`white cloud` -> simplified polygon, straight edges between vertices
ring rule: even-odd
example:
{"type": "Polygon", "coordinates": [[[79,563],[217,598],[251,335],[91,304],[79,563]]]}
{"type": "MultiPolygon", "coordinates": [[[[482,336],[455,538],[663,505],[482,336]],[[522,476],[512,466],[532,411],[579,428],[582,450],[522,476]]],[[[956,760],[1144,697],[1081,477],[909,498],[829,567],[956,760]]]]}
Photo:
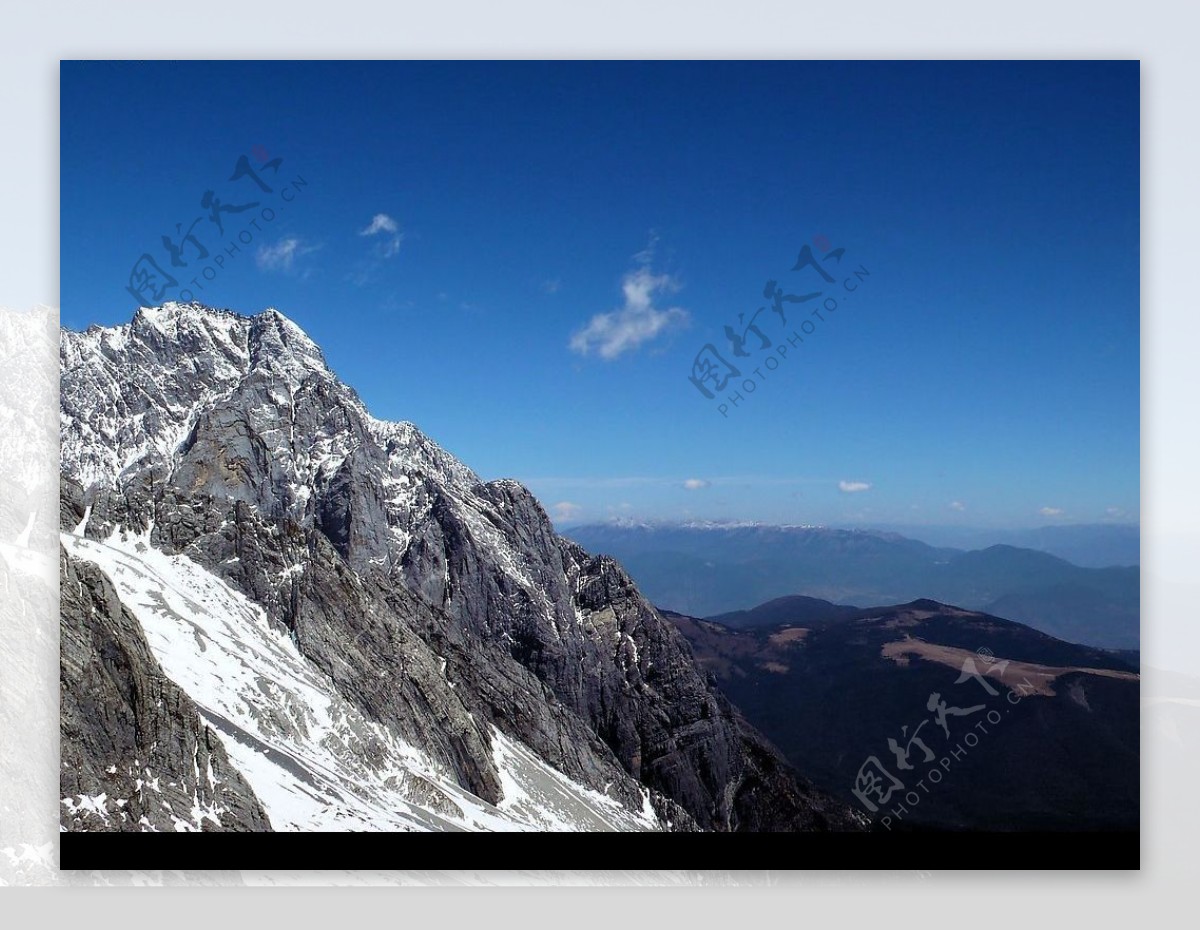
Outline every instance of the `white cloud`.
{"type": "Polygon", "coordinates": [[[548,279],[542,282],[541,287],[542,291],[547,294],[550,295],[556,294],[561,288],[561,279],[556,278],[554,279],[548,279]]]}
{"type": "Polygon", "coordinates": [[[950,509],[957,511],[965,511],[966,507],[964,503],[960,501],[954,501],[949,504],[950,509]]]}
{"type": "Polygon", "coordinates": [[[1064,513],[1063,509],[1049,506],[1044,506],[1038,511],[1042,516],[1049,517],[1055,517],[1060,516],[1064,513]]]}
{"type": "Polygon", "coordinates": [[[688,490],[697,490],[709,487],[711,486],[711,482],[705,479],[693,478],[688,478],[683,483],[683,487],[688,490]]]}
{"type": "Polygon", "coordinates": [[[264,245],[259,247],[255,256],[256,264],[261,270],[276,271],[291,271],[297,258],[317,250],[319,246],[306,244],[298,237],[287,237],[272,245],[264,245]]]}
{"type": "Polygon", "coordinates": [[[654,275],[647,265],[626,273],[622,281],[624,303],[621,308],[593,316],[587,325],[573,334],[569,344],[571,350],[581,355],[598,354],[602,359],[613,360],[670,331],[684,327],[691,321],[688,312],[680,307],[659,308],[655,306],[655,298],[678,291],[679,283],[669,274],[654,275]]]}
{"type": "Polygon", "coordinates": [[[390,258],[399,253],[404,234],[400,232],[398,223],[389,215],[382,213],[377,213],[372,219],[371,223],[359,232],[360,236],[368,237],[383,236],[382,240],[376,244],[376,251],[382,258],[390,258]]]}
{"type": "Polygon", "coordinates": [[[581,505],[568,501],[561,501],[553,505],[553,516],[555,521],[568,521],[573,519],[579,515],[583,509],[581,505]]]}
{"type": "Polygon", "coordinates": [[[1125,511],[1123,508],[1115,506],[1109,506],[1105,511],[1107,515],[1114,517],[1125,516],[1125,511]]]}
{"type": "Polygon", "coordinates": [[[374,216],[370,224],[359,233],[363,236],[372,236],[382,232],[394,234],[398,233],[399,229],[398,225],[394,219],[383,213],[379,213],[374,216]]]}
{"type": "Polygon", "coordinates": [[[854,493],[867,491],[872,487],[871,483],[859,481],[851,481],[841,480],[838,484],[839,490],[844,493],[854,493]]]}

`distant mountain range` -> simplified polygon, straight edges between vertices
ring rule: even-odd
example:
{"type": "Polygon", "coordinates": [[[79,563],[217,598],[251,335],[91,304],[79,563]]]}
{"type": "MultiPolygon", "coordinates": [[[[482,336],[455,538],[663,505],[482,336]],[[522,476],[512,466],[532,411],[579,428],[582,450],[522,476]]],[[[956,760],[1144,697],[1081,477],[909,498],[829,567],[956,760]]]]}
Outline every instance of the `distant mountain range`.
{"type": "Polygon", "coordinates": [[[688,639],[699,662],[754,725],[822,787],[869,813],[877,829],[936,827],[944,829],[1047,830],[1136,829],[1139,811],[1139,675],[1121,656],[1060,641],[1020,624],[926,600],[860,611],[808,598],[787,598],[724,618],[749,629],[663,612],[688,639]],[[947,707],[939,723],[939,704],[947,707]]]}
{"type": "Polygon", "coordinates": [[[1000,544],[1050,553],[1082,567],[1132,566],[1140,564],[1140,527],[1136,524],[1113,524],[1085,524],[1051,525],[1036,528],[1008,529],[944,526],[878,525],[864,528],[899,534],[938,547],[950,547],[962,549],[981,549],[1000,544]]]}
{"type": "Polygon", "coordinates": [[[572,528],[568,534],[587,549],[612,555],[624,565],[645,595],[658,605],[693,616],[713,617],[783,596],[805,595],[839,603],[861,605],[900,603],[925,597],[1013,619],[1067,641],[1114,649],[1138,649],[1140,638],[1140,570],[1136,567],[1085,568],[1044,552],[999,544],[975,551],[934,547],[898,534],[878,531],[749,524],[599,524],[572,528]]]}

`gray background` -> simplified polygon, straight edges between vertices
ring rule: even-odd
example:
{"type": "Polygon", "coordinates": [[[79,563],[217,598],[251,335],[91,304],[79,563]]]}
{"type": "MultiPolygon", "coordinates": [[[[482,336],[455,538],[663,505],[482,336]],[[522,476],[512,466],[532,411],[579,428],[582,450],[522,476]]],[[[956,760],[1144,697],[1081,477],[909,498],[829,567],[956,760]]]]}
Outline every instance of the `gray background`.
{"type": "MultiPolygon", "coordinates": [[[[817,5],[749,0],[723,4],[623,0],[584,7],[551,2],[457,3],[310,2],[173,4],[138,2],[115,4],[58,2],[6,7],[0,38],[1,155],[4,214],[0,226],[0,474],[45,506],[0,507],[0,543],[21,563],[0,600],[0,883],[57,885],[50,894],[5,889],[0,905],[5,925],[131,926],[147,920],[179,927],[248,922],[324,925],[354,920],[512,926],[713,925],[802,924],[1010,926],[1018,922],[1127,924],[1190,912],[1200,808],[1200,630],[1194,607],[1200,600],[1200,491],[1196,484],[1197,321],[1193,294],[1198,201],[1196,8],[1162,2],[1073,4],[1020,1],[969,9],[944,2],[846,2],[817,5]],[[1139,875],[932,873],[906,861],[887,874],[809,872],[551,871],[367,872],[57,873],[57,578],[52,547],[16,552],[32,509],[37,529],[55,527],[57,360],[51,325],[58,299],[58,59],[149,57],[479,57],[1140,58],[1143,63],[1143,614],[1144,618],[1143,872],[1139,875]],[[671,890],[526,888],[483,891],[483,885],[717,885],[671,890]],[[443,885],[402,895],[366,889],[350,894],[329,885],[443,885]],[[313,886],[267,897],[221,885],[313,886]],[[126,886],[166,884],[170,891],[143,892],[126,886]]],[[[811,863],[787,861],[786,843],[763,846],[763,856],[800,869],[811,863]]],[[[147,114],[113,112],[114,127],[147,114]]]]}

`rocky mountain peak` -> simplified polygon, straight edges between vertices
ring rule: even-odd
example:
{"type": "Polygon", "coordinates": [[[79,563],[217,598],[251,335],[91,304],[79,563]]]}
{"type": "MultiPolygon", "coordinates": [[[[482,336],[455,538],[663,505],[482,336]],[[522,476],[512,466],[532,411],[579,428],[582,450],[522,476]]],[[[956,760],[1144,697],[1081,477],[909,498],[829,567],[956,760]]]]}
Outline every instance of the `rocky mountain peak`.
{"type": "MultiPolygon", "coordinates": [[[[75,554],[96,552],[86,539],[120,550],[119,570],[134,572],[139,586],[153,574],[132,566],[158,552],[188,579],[211,576],[214,594],[205,600],[190,594],[171,610],[197,613],[165,624],[152,606],[171,598],[156,593],[135,605],[169,642],[168,660],[194,647],[194,637],[224,615],[200,610],[206,601],[246,599],[300,654],[288,668],[306,662],[351,709],[421,755],[429,768],[489,805],[504,805],[514,746],[585,792],[598,792],[631,822],[644,823],[649,803],[660,826],[714,829],[785,829],[856,825],[842,807],[799,783],[778,754],[747,726],[696,666],[686,642],[643,598],[619,565],[560,538],[534,495],[512,479],[486,482],[410,423],[379,421],[329,369],[319,348],[298,326],[274,309],[249,317],[192,303],[140,309],[130,324],[61,335],[61,431],[65,540],[75,554]]],[[[226,710],[200,715],[217,730],[244,704],[263,741],[296,738],[296,728],[263,731],[261,721],[295,715],[292,692],[257,687],[229,696],[226,671],[208,687],[226,710]]],[[[348,748],[355,770],[389,764],[387,753],[348,748]]],[[[362,723],[336,732],[345,747],[358,746],[362,723]]],[[[211,660],[211,650],[181,669],[211,660]]]]}

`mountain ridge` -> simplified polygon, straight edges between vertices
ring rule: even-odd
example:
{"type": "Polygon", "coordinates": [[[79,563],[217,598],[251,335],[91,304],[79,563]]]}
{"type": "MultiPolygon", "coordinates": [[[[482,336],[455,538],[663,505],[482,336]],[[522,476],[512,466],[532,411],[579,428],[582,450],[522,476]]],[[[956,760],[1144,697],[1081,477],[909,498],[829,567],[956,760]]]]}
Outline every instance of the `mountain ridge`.
{"type": "Polygon", "coordinates": [[[1135,828],[1139,809],[1139,673],[1120,655],[1061,641],[1022,624],[925,598],[908,603],[867,608],[850,615],[735,629],[712,620],[663,612],[688,637],[698,658],[751,721],[793,760],[802,760],[817,784],[870,812],[883,829],[1091,830],[1135,828]],[[908,812],[883,824],[891,808],[872,811],[854,793],[864,769],[906,784],[908,812]],[[930,716],[940,699],[953,708],[945,717],[930,716]]]}
{"type": "Polygon", "coordinates": [[[655,604],[693,616],[717,616],[780,597],[804,595],[838,603],[899,603],[923,597],[999,614],[1073,641],[1112,648],[1136,649],[1140,640],[1140,570],[1136,567],[1082,568],[1049,553],[1001,544],[970,551],[936,547],[891,533],[806,526],[785,527],[762,524],[688,526],[645,524],[631,527],[603,524],[572,529],[567,534],[592,550],[607,552],[619,559],[655,604]]]}
{"type": "MultiPolygon", "coordinates": [[[[489,806],[503,805],[513,782],[506,740],[580,787],[573,796],[599,791],[636,819],[650,805],[658,829],[858,829],[861,821],[844,806],[807,785],[695,667],[687,641],[649,605],[619,565],[559,537],[534,495],[514,480],[486,482],[409,423],[377,420],[328,367],[317,345],[277,310],[249,317],[192,303],[140,309],[128,325],[61,333],[62,534],[71,558],[100,560],[122,575],[115,582],[172,650],[177,623],[162,611],[187,612],[197,635],[213,644],[227,637],[217,617],[191,610],[181,588],[145,589],[146,558],[183,558],[179,585],[195,585],[197,565],[213,598],[245,597],[300,652],[302,669],[314,669],[333,690],[320,699],[381,726],[453,782],[443,790],[400,786],[462,808],[455,784],[489,806]]],[[[239,729],[293,741],[306,753],[327,751],[300,739],[311,724],[291,710],[247,686],[234,695],[239,729]],[[263,714],[280,719],[276,731],[262,722],[263,714]]],[[[368,807],[379,791],[373,780],[402,750],[382,748],[374,761],[361,723],[336,726],[336,764],[366,773],[358,789],[368,807]]],[[[292,691],[301,693],[309,672],[295,671],[292,691]]],[[[215,667],[206,686],[232,674],[215,667]]]]}

